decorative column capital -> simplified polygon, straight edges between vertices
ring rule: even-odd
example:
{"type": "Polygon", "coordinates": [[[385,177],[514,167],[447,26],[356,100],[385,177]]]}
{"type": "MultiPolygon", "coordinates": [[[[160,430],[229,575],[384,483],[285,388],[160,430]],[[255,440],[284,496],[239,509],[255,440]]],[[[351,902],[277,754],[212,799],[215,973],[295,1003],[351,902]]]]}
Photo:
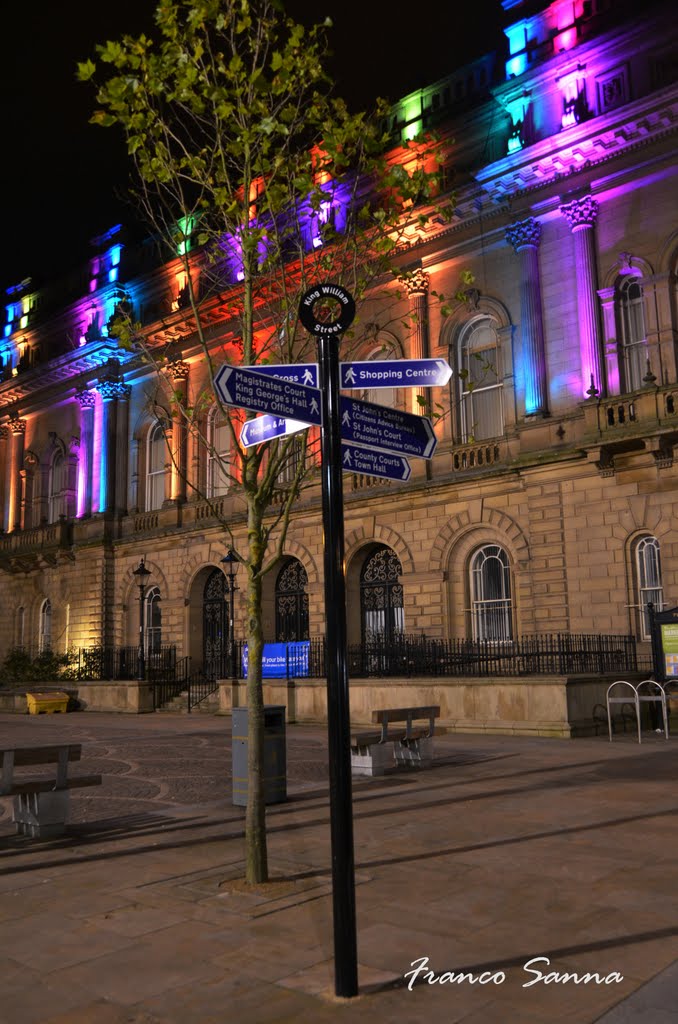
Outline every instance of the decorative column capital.
{"type": "Polygon", "coordinates": [[[171,361],[169,368],[169,373],[173,380],[182,380],[184,381],[188,379],[190,369],[189,364],[179,359],[171,361]]]}
{"type": "Polygon", "coordinates": [[[421,268],[416,268],[406,280],[406,287],[409,295],[418,294],[427,294],[429,289],[430,279],[430,275],[421,268]]]}
{"type": "Polygon", "coordinates": [[[103,380],[97,385],[97,389],[100,393],[104,402],[108,402],[117,399],[128,400],[131,392],[131,388],[119,381],[103,380]]]}
{"type": "Polygon", "coordinates": [[[597,218],[599,210],[599,203],[590,196],[587,196],[562,205],[561,204],[560,211],[566,218],[570,227],[573,232],[587,228],[592,228],[597,218]]]}
{"type": "Polygon", "coordinates": [[[516,252],[528,247],[534,248],[538,248],[541,236],[541,224],[536,220],[532,218],[531,218],[513,225],[506,230],[506,239],[513,247],[516,252]]]}
{"type": "Polygon", "coordinates": [[[25,435],[26,427],[26,420],[20,419],[17,413],[10,416],[9,429],[14,436],[25,435]]]}
{"type": "Polygon", "coordinates": [[[95,393],[86,389],[83,389],[76,392],[75,397],[82,409],[94,408],[95,403],[95,393]]]}
{"type": "Polygon", "coordinates": [[[2,426],[0,429],[0,441],[6,441],[9,436],[9,430],[8,426],[2,426]]]}

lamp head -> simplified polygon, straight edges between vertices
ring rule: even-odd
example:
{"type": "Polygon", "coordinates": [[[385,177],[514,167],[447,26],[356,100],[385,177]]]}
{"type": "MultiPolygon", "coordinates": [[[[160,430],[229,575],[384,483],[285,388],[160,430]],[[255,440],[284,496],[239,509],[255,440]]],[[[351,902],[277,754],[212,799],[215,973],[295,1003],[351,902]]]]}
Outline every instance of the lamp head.
{"type": "Polygon", "coordinates": [[[133,575],[137,578],[139,586],[144,586],[147,579],[151,574],[151,571],[147,569],[143,557],[135,570],[133,570],[133,575]]]}
{"type": "Polygon", "coordinates": [[[237,574],[240,563],[239,560],[231,548],[229,548],[226,555],[221,559],[221,563],[226,566],[229,577],[234,578],[237,574]]]}

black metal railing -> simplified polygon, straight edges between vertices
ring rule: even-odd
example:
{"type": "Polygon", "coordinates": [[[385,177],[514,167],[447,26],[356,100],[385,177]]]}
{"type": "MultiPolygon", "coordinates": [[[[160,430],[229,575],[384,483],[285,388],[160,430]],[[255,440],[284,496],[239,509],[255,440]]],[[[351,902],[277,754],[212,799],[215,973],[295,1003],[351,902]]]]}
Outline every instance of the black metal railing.
{"type": "Polygon", "coordinates": [[[190,714],[192,709],[198,706],[212,694],[217,691],[219,685],[217,679],[209,676],[201,669],[197,669],[190,673],[187,685],[187,709],[190,714]]]}
{"type": "MultiPolygon", "coordinates": [[[[132,680],[138,679],[138,646],[97,646],[78,649],[77,679],[83,681],[132,680]]],[[[177,669],[176,646],[167,644],[155,651],[147,652],[145,656],[145,679],[150,682],[162,682],[176,678],[177,669]]]]}
{"type": "Polygon", "coordinates": [[[509,642],[434,639],[423,636],[397,636],[389,639],[377,638],[348,647],[350,677],[406,676],[462,676],[481,677],[497,675],[512,676],[551,674],[565,675],[587,673],[600,674],[624,671],[638,671],[638,662],[635,637],[631,636],[564,634],[524,636],[509,642]]]}
{"type": "Polygon", "coordinates": [[[153,679],[153,692],[154,710],[164,706],[186,690],[190,671],[190,657],[186,657],[176,660],[174,676],[161,679],[153,679]]]}
{"type": "MultiPolygon", "coordinates": [[[[594,674],[633,672],[651,669],[651,660],[637,651],[635,637],[628,635],[589,635],[560,633],[524,636],[509,642],[437,639],[419,635],[401,634],[391,638],[378,637],[347,647],[349,678],[390,677],[467,677],[594,674]]],[[[232,658],[229,652],[192,669],[190,657],[177,659],[175,646],[169,644],[146,656],[145,679],[154,684],[154,707],[161,707],[186,690],[189,695],[189,706],[195,706],[216,690],[219,679],[245,679],[245,641],[238,640],[232,658]]],[[[78,653],[77,678],[81,680],[133,680],[138,678],[138,648],[128,646],[81,648],[78,653]]],[[[315,637],[304,643],[285,644],[285,668],[275,674],[293,679],[325,678],[325,638],[315,637]]]]}

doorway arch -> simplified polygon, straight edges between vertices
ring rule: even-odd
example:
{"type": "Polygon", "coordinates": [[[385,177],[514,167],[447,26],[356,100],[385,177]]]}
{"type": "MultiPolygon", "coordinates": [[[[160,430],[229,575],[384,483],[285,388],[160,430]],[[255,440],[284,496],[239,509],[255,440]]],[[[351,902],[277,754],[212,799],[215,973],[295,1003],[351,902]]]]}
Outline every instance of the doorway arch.
{"type": "Polygon", "coordinates": [[[202,605],[203,671],[208,678],[215,679],[223,677],[228,652],[229,626],[229,603],[226,577],[221,569],[215,568],[208,575],[203,588],[202,605]]]}
{"type": "Polygon", "coordinates": [[[360,575],[361,638],[363,643],[376,640],[387,643],[404,634],[404,609],[401,562],[394,551],[385,545],[379,545],[365,558],[360,575]]]}

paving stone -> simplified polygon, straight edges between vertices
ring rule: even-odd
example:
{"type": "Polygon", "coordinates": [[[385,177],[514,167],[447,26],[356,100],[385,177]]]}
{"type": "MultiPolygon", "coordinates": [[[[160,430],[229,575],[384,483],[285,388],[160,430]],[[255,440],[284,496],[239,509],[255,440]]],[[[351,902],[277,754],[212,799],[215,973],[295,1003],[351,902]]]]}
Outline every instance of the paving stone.
{"type": "Polygon", "coordinates": [[[326,745],[321,727],[288,727],[289,801],[267,809],[270,869],[286,891],[228,894],[223,884],[243,872],[243,810],[230,806],[228,733],[223,720],[182,716],[88,715],[59,719],[0,715],[0,743],[72,739],[83,744],[83,771],[95,762],[105,781],[88,799],[73,798],[74,816],[65,838],[37,843],[15,835],[7,812],[0,820],[0,965],[3,981],[0,1020],[5,1024],[203,1024],[231,1019],[250,1024],[290,1021],[313,1024],[361,1020],[419,1024],[427,1018],[469,1024],[593,1024],[602,1014],[606,1024],[662,1024],[675,1019],[678,897],[673,881],[678,832],[674,786],[675,746],[610,744],[605,737],[567,742],[524,737],[440,736],[432,771],[358,782],[354,789],[356,894],[360,997],[351,1002],[333,996],[333,929],[326,745]],[[544,954],[558,971],[618,970],[625,978],[619,986],[540,984],[524,990],[523,963],[544,954]],[[438,971],[506,971],[504,985],[418,984],[409,992],[404,974],[424,955],[438,971]]]}

